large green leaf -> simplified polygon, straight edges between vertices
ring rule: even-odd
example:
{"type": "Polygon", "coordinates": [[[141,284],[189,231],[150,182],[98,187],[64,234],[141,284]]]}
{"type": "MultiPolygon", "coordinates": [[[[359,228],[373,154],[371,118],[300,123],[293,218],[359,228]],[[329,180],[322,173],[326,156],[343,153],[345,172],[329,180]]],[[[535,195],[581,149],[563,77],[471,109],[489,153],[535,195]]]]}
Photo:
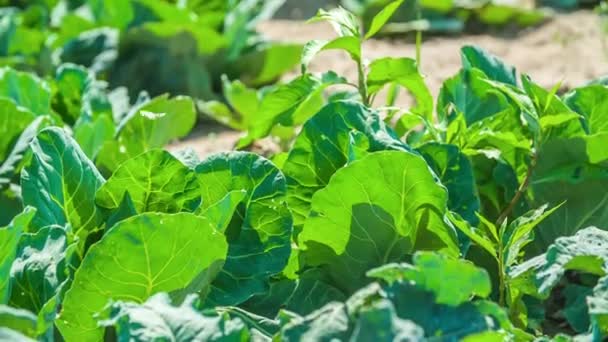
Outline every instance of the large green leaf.
{"type": "Polygon", "coordinates": [[[552,139],[543,144],[538,152],[538,161],[531,182],[530,206],[539,207],[547,203],[552,207],[566,201],[557,211],[541,223],[535,234],[535,238],[530,247],[530,251],[535,254],[541,254],[557,238],[561,236],[571,236],[581,229],[588,226],[596,226],[602,229],[607,229],[605,225],[608,219],[608,172],[605,167],[592,165],[586,153],[586,144],[583,138],[579,137],[564,139],[552,139]]]}
{"type": "Polygon", "coordinates": [[[498,319],[505,316],[504,310],[495,303],[484,301],[468,301],[457,306],[450,306],[436,303],[434,294],[423,289],[410,282],[398,282],[384,289],[386,296],[392,300],[398,316],[403,319],[410,320],[422,328],[429,339],[436,338],[448,341],[459,341],[465,336],[484,331],[513,328],[507,318],[505,323],[498,319]]]}
{"type": "Polygon", "coordinates": [[[28,206],[23,213],[14,217],[12,221],[8,226],[0,228],[0,304],[6,304],[10,298],[11,288],[10,276],[11,268],[17,254],[18,244],[21,237],[28,227],[35,214],[36,210],[28,206]]]}
{"type": "Polygon", "coordinates": [[[455,229],[444,222],[448,196],[444,187],[440,185],[422,157],[404,151],[383,151],[373,153],[337,171],[324,189],[318,191],[312,198],[312,213],[305,222],[298,241],[303,250],[302,255],[305,264],[323,268],[337,287],[349,293],[368,282],[364,274],[368,269],[390,262],[402,260],[416,250],[441,250],[449,254],[458,255],[455,229]]]}
{"type": "Polygon", "coordinates": [[[174,139],[186,136],[194,126],[196,118],[196,114],[192,100],[188,97],[179,96],[170,99],[168,95],[162,95],[138,105],[123,119],[119,125],[115,140],[106,142],[98,154],[96,162],[104,172],[112,172],[123,162],[141,153],[154,148],[161,148],[174,139]]]}
{"type": "Polygon", "coordinates": [[[51,225],[57,225],[64,226],[68,224],[74,229],[74,234],[81,238],[83,244],[88,234],[100,228],[102,217],[94,202],[95,191],[103,184],[104,180],[93,164],[84,154],[75,141],[59,128],[51,127],[41,131],[31,145],[33,156],[30,165],[23,169],[21,180],[24,204],[38,208],[34,221],[34,225],[39,228],[51,225]]]}
{"type": "Polygon", "coordinates": [[[72,287],[66,292],[61,312],[55,323],[67,341],[97,341],[102,339],[103,331],[98,327],[94,315],[101,312],[110,300],[124,300],[142,303],[152,295],[159,292],[175,292],[189,287],[189,292],[196,291],[209,284],[226,257],[227,244],[223,236],[215,230],[213,223],[205,218],[186,213],[172,214],[147,213],[139,215],[119,222],[105,234],[102,240],[90,248],[80,267],[75,273],[72,287]]]}
{"type": "Polygon", "coordinates": [[[575,111],[580,114],[585,118],[584,123],[584,127],[589,134],[593,134],[608,131],[608,87],[600,85],[592,85],[586,87],[578,88],[567,94],[564,99],[566,104],[575,111]]]}
{"type": "Polygon", "coordinates": [[[30,73],[19,72],[7,67],[0,69],[0,97],[4,97],[12,100],[18,105],[30,111],[36,115],[41,115],[50,114],[50,90],[47,83],[30,73]]]}
{"type": "Polygon", "coordinates": [[[310,212],[310,202],[314,193],[326,186],[333,174],[354,157],[350,153],[353,147],[352,138],[357,136],[365,151],[397,150],[408,151],[408,146],[398,140],[394,133],[385,124],[376,113],[355,102],[334,102],[327,105],[304,125],[294,144],[283,166],[283,171],[287,177],[288,187],[288,203],[294,215],[294,224],[301,225],[310,212]]]}
{"type": "Polygon", "coordinates": [[[197,295],[190,296],[179,306],[172,305],[170,297],[165,293],[160,293],[151,297],[143,303],[125,302],[120,301],[112,304],[109,315],[109,319],[102,322],[103,326],[112,326],[116,329],[118,340],[123,341],[133,340],[146,341],[155,340],[178,341],[245,341],[250,338],[250,334],[244,322],[238,318],[231,318],[227,315],[218,314],[210,312],[199,312],[196,307],[197,295]]]}
{"type": "Polygon", "coordinates": [[[95,201],[99,207],[112,211],[118,209],[124,196],[128,193],[137,213],[154,212],[174,213],[182,211],[194,211],[200,202],[200,189],[195,173],[167,151],[154,149],[139,155],[122,163],[102,187],[97,191],[95,201]]]}
{"type": "Polygon", "coordinates": [[[238,152],[215,154],[199,164],[196,169],[201,188],[202,200],[201,210],[206,210],[225,200],[231,192],[245,190],[247,194],[233,197],[241,203],[232,203],[231,207],[236,209],[224,231],[229,245],[226,263],[222,271],[212,285],[212,291],[209,295],[209,303],[221,305],[233,305],[241,303],[255,294],[267,291],[269,279],[282,271],[287,264],[291,248],[292,216],[285,202],[286,185],[284,175],[269,161],[252,153],[238,152]]]}

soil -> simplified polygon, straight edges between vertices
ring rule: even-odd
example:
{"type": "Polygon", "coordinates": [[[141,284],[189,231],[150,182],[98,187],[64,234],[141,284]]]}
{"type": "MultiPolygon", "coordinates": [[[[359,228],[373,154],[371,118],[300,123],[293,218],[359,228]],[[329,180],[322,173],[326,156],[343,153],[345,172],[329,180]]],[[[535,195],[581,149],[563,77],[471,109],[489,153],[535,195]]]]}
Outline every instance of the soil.
{"type": "MultiPolygon", "coordinates": [[[[456,74],[461,65],[459,50],[463,45],[474,44],[486,49],[517,68],[518,72],[530,75],[534,81],[548,88],[552,87],[561,82],[562,90],[579,86],[591,80],[608,74],[608,54],[605,43],[608,38],[602,34],[598,16],[591,11],[579,11],[565,14],[558,14],[550,21],[542,26],[519,31],[496,32],[472,35],[462,35],[450,37],[427,37],[423,42],[421,68],[432,93],[436,96],[444,80],[456,74]]],[[[186,148],[193,148],[199,156],[204,157],[215,152],[232,150],[241,133],[227,130],[218,125],[210,123],[200,123],[189,137],[170,146],[171,151],[186,148]]],[[[260,24],[259,31],[272,40],[304,43],[313,39],[329,39],[336,36],[330,26],[323,23],[306,24],[302,21],[284,20],[273,20],[260,24]]],[[[364,46],[364,57],[369,60],[381,57],[415,57],[415,47],[410,38],[405,39],[392,39],[370,40],[364,46]]],[[[312,71],[322,71],[333,70],[351,79],[356,78],[356,69],[346,54],[329,50],[319,55],[310,66],[312,71]]],[[[397,104],[407,106],[410,100],[402,95],[397,104]]],[[[382,103],[380,97],[377,103],[382,103]]]]}

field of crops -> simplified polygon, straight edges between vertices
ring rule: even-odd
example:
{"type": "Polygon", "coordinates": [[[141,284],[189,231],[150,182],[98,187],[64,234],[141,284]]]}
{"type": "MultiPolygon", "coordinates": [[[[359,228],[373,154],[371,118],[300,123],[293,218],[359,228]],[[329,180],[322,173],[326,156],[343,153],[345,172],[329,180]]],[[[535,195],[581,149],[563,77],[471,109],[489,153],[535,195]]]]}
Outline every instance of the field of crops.
{"type": "MultiPolygon", "coordinates": [[[[434,91],[419,67],[424,61],[422,35],[535,28],[550,20],[556,11],[584,7],[601,25],[608,3],[580,0],[513,1],[475,0],[347,0],[329,9],[319,9],[309,22],[330,24],[334,34],[301,44],[289,38],[271,42],[256,30],[284,4],[282,0],[0,0],[0,341],[557,341],[602,341],[608,339],[608,76],[597,75],[576,86],[563,86],[558,77],[548,88],[478,45],[460,47],[461,68],[434,91]],[[231,151],[201,156],[196,148],[180,149],[175,142],[200,133],[203,126],[219,125],[239,136],[231,151]],[[370,58],[369,41],[402,38],[414,47],[410,56],[370,58]],[[337,50],[348,58],[348,74],[322,67],[325,52],[337,50]]],[[[599,40],[587,49],[603,49],[599,40]]],[[[204,143],[214,145],[215,136],[208,136],[204,143]]],[[[587,65],[606,61],[580,60],[587,65]]]]}

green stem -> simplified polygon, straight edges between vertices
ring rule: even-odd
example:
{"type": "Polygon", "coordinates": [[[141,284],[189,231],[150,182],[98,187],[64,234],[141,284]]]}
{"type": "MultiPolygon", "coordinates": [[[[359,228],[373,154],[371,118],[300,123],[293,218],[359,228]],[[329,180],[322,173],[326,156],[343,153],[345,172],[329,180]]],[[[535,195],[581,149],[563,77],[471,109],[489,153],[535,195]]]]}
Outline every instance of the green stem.
{"type": "Polygon", "coordinates": [[[359,83],[358,89],[364,105],[368,107],[370,106],[370,99],[368,96],[365,72],[361,61],[357,61],[358,75],[358,85],[359,83]]]}
{"type": "MultiPolygon", "coordinates": [[[[420,69],[422,60],[421,57],[422,35],[422,32],[419,28],[416,32],[416,62],[418,69],[420,69]]],[[[417,20],[420,21],[422,17],[420,4],[419,1],[416,1],[416,10],[417,20]]]]}
{"type": "Polygon", "coordinates": [[[503,260],[504,255],[503,254],[503,249],[500,241],[498,244],[498,263],[499,285],[499,297],[498,301],[499,305],[505,307],[506,282],[506,275],[503,260]]]}
{"type": "Polygon", "coordinates": [[[496,222],[496,226],[499,228],[508,217],[514,209],[518,202],[524,194],[528,187],[532,177],[533,172],[536,166],[538,157],[536,150],[532,155],[531,160],[530,166],[529,166],[524,180],[505,210],[500,214],[496,222]]]}

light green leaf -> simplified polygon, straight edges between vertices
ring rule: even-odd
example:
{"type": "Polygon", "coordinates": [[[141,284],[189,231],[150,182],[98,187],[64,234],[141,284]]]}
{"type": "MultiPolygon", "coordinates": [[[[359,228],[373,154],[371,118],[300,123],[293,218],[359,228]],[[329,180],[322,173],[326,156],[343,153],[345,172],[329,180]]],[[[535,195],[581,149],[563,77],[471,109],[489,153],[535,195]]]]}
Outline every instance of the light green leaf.
{"type": "Polygon", "coordinates": [[[369,39],[381,30],[383,26],[387,23],[390,18],[401,5],[403,4],[404,0],[398,0],[390,3],[385,7],[377,14],[373,18],[370,26],[368,31],[365,36],[365,39],[369,39]]]}
{"type": "Polygon", "coordinates": [[[497,251],[494,245],[490,238],[481,231],[473,227],[472,228],[470,224],[455,213],[448,213],[448,217],[450,221],[456,228],[470,239],[477,245],[482,248],[486,251],[498,262],[497,251]]]}
{"type": "Polygon", "coordinates": [[[153,149],[128,160],[119,166],[112,176],[100,187],[95,196],[95,203],[100,207],[110,211],[117,209],[126,193],[128,193],[137,213],[151,212],[174,213],[182,211],[193,212],[200,203],[200,189],[195,173],[167,151],[153,149]]]}
{"type": "Polygon", "coordinates": [[[36,227],[40,228],[50,225],[58,225],[63,226],[70,224],[83,246],[88,234],[100,228],[102,217],[94,202],[95,192],[105,181],[93,164],[84,154],[75,141],[59,128],[51,127],[41,131],[31,144],[33,155],[30,165],[22,170],[21,181],[24,204],[33,206],[38,209],[33,223],[36,227]]]}
{"type": "MultiPolygon", "coordinates": [[[[32,338],[37,337],[36,330],[37,330],[36,325],[37,323],[36,316],[27,310],[18,308],[11,307],[4,305],[0,305],[0,327],[7,329],[11,329],[11,331],[19,333],[32,338]]],[[[29,339],[25,340],[20,339],[15,341],[30,341],[29,339]]],[[[0,338],[2,338],[2,332],[0,332],[0,338]]]]}
{"type": "Polygon", "coordinates": [[[72,287],[66,292],[60,315],[56,320],[56,324],[65,340],[97,341],[103,338],[103,332],[98,326],[94,315],[101,312],[110,300],[124,300],[139,303],[143,302],[155,293],[178,291],[190,286],[196,286],[192,290],[196,291],[207,285],[214,278],[214,273],[226,258],[227,244],[223,236],[215,230],[213,223],[206,219],[189,213],[169,214],[150,213],[136,216],[119,222],[106,233],[101,241],[91,247],[74,276],[72,287]]]}
{"type": "Polygon", "coordinates": [[[331,50],[343,50],[348,53],[353,60],[357,63],[361,63],[361,42],[360,38],[353,36],[342,36],[329,41],[323,40],[312,40],[306,43],[303,49],[301,60],[301,70],[303,74],[307,73],[308,66],[315,56],[322,51],[331,50]]]}
{"type": "Polygon", "coordinates": [[[134,18],[134,10],[132,2],[126,2],[119,0],[87,0],[92,12],[94,18],[99,25],[114,27],[120,29],[126,29],[129,24],[134,18]]]}
{"type": "Polygon", "coordinates": [[[106,142],[113,140],[115,133],[115,125],[110,115],[101,115],[91,121],[88,118],[78,121],[74,128],[74,137],[85,153],[90,158],[94,160],[106,142]]]}
{"type": "Polygon", "coordinates": [[[388,57],[375,60],[369,65],[369,71],[367,77],[367,83],[368,93],[372,95],[378,92],[387,85],[391,83],[395,83],[409,91],[413,96],[417,104],[411,111],[421,115],[431,122],[433,121],[433,98],[422,76],[419,72],[415,60],[408,58],[392,58],[388,57]]]}
{"type": "Polygon", "coordinates": [[[228,66],[229,70],[239,75],[242,80],[249,86],[258,87],[274,83],[284,74],[290,71],[298,65],[302,51],[302,46],[298,44],[282,43],[265,43],[255,47],[254,50],[243,55],[232,65],[228,66]]]}
{"type": "Polygon", "coordinates": [[[0,98],[0,132],[3,134],[0,134],[0,161],[4,161],[11,151],[12,146],[21,134],[35,118],[35,115],[31,112],[22,107],[20,107],[13,101],[7,98],[0,98]]]}
{"type": "Polygon", "coordinates": [[[452,306],[457,306],[468,301],[474,296],[485,298],[491,294],[491,284],[489,275],[485,270],[477,267],[470,262],[458,259],[452,259],[436,253],[428,252],[419,252],[414,255],[413,266],[408,264],[388,264],[367,272],[368,276],[382,279],[390,283],[397,281],[410,281],[425,290],[434,293],[436,303],[452,306]]]}
{"type": "Polygon", "coordinates": [[[120,123],[115,140],[106,142],[99,152],[96,162],[104,172],[112,173],[123,162],[153,148],[161,148],[174,139],[186,136],[194,126],[196,118],[196,114],[192,100],[188,97],[179,96],[170,99],[168,95],[161,95],[134,108],[120,123]]]}
{"type": "Polygon", "coordinates": [[[0,228],[0,304],[7,304],[11,293],[11,283],[10,278],[11,268],[17,254],[18,244],[22,234],[26,231],[36,212],[35,208],[27,207],[22,213],[14,217],[10,224],[8,226],[0,228]]]}
{"type": "Polygon", "coordinates": [[[281,125],[287,127],[294,127],[304,122],[318,111],[323,104],[322,93],[325,88],[334,82],[323,83],[323,81],[311,75],[306,74],[299,77],[286,84],[278,86],[272,91],[264,96],[260,104],[258,112],[255,115],[256,120],[251,122],[247,136],[240,140],[237,147],[241,148],[247,146],[257,139],[263,138],[269,134],[272,128],[281,125]]]}
{"type": "MultiPolygon", "coordinates": [[[[224,232],[229,245],[227,261],[222,271],[213,283],[208,299],[209,304],[224,305],[238,305],[255,294],[265,292],[270,278],[280,273],[287,266],[291,248],[292,218],[285,202],[286,185],[284,175],[269,161],[252,153],[238,152],[216,154],[201,162],[195,169],[200,183],[202,198],[200,213],[208,210],[217,213],[215,206],[226,204],[230,210],[237,209],[227,221],[225,216],[213,224],[229,223],[224,232]],[[246,190],[246,197],[239,193],[246,190]]],[[[217,221],[218,215],[211,215],[217,221]]]]}
{"type": "Polygon", "coordinates": [[[533,230],[546,218],[561,207],[564,203],[558,205],[547,211],[548,205],[545,205],[536,210],[532,210],[511,222],[505,232],[505,235],[501,237],[504,258],[503,262],[507,267],[515,264],[521,251],[533,238],[533,230]]]}
{"type": "Polygon", "coordinates": [[[335,285],[349,294],[367,282],[365,272],[370,268],[401,259],[417,250],[440,250],[448,254],[458,254],[455,229],[445,223],[443,217],[446,212],[447,192],[436,180],[423,158],[408,152],[396,151],[384,151],[373,153],[337,171],[331,178],[327,187],[314,194],[312,201],[312,213],[306,220],[298,241],[306,264],[323,268],[335,285]],[[387,193],[386,188],[394,190],[387,193]]]}
{"type": "Polygon", "coordinates": [[[10,68],[6,67],[0,69],[0,97],[4,97],[13,100],[19,106],[23,107],[36,115],[45,115],[51,113],[50,102],[50,89],[47,83],[32,74],[23,72],[16,71],[10,68]]]}
{"type": "Polygon", "coordinates": [[[328,11],[321,9],[318,12],[315,17],[311,18],[308,22],[328,21],[332,26],[338,35],[342,37],[349,36],[360,37],[361,33],[360,26],[357,18],[355,15],[341,7],[339,7],[328,11]]]}

